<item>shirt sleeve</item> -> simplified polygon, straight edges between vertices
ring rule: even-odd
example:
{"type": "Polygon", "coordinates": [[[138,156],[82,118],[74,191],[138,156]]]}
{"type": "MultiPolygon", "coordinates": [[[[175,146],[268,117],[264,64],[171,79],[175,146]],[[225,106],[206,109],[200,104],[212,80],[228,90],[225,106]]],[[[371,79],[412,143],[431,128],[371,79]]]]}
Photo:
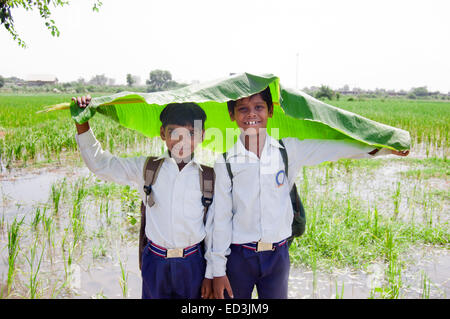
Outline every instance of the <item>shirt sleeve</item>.
{"type": "Polygon", "coordinates": [[[145,163],[146,157],[144,156],[128,158],[123,158],[114,156],[109,152],[102,149],[101,145],[93,133],[91,129],[81,134],[75,136],[83,160],[91,172],[101,179],[129,186],[138,187],[143,179],[143,168],[145,163]]]}
{"type": "Polygon", "coordinates": [[[205,230],[206,234],[204,240],[205,255],[206,265],[205,278],[212,279],[213,279],[213,262],[211,253],[212,249],[212,239],[214,212],[213,204],[211,204],[208,210],[207,215],[205,226],[205,230]]]}
{"type": "Polygon", "coordinates": [[[228,175],[223,157],[220,155],[214,166],[215,176],[216,174],[213,205],[214,213],[212,223],[212,245],[211,256],[213,268],[213,277],[220,277],[226,275],[226,267],[227,257],[230,252],[230,246],[232,238],[232,219],[233,215],[232,210],[232,206],[231,181],[228,175]]]}
{"type": "MultiPolygon", "coordinates": [[[[319,164],[326,161],[336,161],[343,158],[356,159],[369,158],[373,158],[374,156],[368,153],[376,149],[372,146],[369,146],[360,142],[347,140],[318,140],[314,139],[300,140],[296,138],[284,138],[283,142],[286,148],[288,154],[289,168],[289,182],[292,185],[299,171],[302,166],[310,166],[319,164]]],[[[388,153],[383,149],[375,154],[375,156],[386,155],[388,153]]]]}

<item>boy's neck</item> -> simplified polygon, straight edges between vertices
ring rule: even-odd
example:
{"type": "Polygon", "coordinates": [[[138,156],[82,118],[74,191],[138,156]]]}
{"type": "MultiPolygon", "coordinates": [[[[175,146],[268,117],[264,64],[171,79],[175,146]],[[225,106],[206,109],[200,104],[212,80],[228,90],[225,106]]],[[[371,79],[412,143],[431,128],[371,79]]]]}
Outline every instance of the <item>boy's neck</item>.
{"type": "Polygon", "coordinates": [[[170,151],[168,151],[169,157],[173,158],[175,161],[180,171],[193,159],[194,155],[194,153],[193,152],[190,156],[183,159],[173,157],[170,151]]]}
{"type": "Polygon", "coordinates": [[[244,133],[240,136],[241,140],[244,145],[245,149],[249,151],[254,153],[259,158],[260,158],[265,142],[266,136],[266,132],[262,130],[261,129],[258,133],[250,135],[248,135],[244,133]]]}

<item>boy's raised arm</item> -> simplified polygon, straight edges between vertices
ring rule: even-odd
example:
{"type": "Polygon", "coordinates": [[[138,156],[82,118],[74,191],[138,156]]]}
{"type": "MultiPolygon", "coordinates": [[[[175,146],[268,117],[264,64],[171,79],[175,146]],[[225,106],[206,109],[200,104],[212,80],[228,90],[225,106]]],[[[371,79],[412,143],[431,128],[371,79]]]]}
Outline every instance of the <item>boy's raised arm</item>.
{"type": "MultiPolygon", "coordinates": [[[[99,178],[125,185],[138,186],[143,182],[143,167],[146,160],[145,156],[130,158],[123,158],[114,156],[107,151],[104,151],[91,130],[88,122],[81,124],[76,124],[78,134],[76,139],[82,158],[89,170],[95,174],[99,178]]],[[[72,98],[80,107],[84,108],[88,106],[91,100],[90,96],[84,96],[82,97],[72,98]]]]}
{"type": "Polygon", "coordinates": [[[372,158],[375,156],[380,156],[393,154],[399,156],[406,156],[409,154],[409,150],[403,151],[393,151],[389,149],[383,148],[379,150],[365,144],[351,141],[325,140],[316,140],[312,139],[300,140],[296,138],[284,138],[283,141],[286,147],[288,153],[289,163],[289,172],[296,172],[289,177],[290,182],[295,178],[300,167],[307,166],[316,165],[326,161],[336,161],[342,158],[357,159],[368,158],[372,158]]]}

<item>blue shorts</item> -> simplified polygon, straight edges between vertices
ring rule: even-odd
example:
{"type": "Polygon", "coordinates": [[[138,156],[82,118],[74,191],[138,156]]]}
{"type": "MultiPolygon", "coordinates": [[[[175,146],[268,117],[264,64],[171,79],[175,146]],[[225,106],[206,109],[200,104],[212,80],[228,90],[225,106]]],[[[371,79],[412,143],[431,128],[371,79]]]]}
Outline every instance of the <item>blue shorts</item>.
{"type": "Polygon", "coordinates": [[[142,260],[142,299],[199,299],[201,296],[201,286],[204,278],[206,266],[206,262],[203,256],[202,245],[199,244],[197,250],[191,250],[184,257],[178,258],[167,258],[161,255],[157,249],[152,249],[152,244],[150,241],[144,249],[142,260]]]}
{"type": "Polygon", "coordinates": [[[233,244],[230,246],[231,252],[227,260],[227,275],[233,292],[234,298],[243,299],[250,299],[254,288],[256,286],[259,299],[287,299],[288,291],[288,283],[290,264],[288,244],[284,243],[283,245],[278,246],[272,251],[264,251],[258,252],[243,245],[237,245],[233,244]]]}

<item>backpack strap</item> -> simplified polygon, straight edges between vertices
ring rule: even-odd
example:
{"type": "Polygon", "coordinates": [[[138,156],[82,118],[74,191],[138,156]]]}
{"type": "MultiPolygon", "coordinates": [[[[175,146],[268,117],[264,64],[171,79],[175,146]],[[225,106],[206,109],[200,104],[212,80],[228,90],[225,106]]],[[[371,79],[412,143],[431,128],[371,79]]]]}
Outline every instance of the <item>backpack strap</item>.
{"type": "MultiPolygon", "coordinates": [[[[297,190],[296,184],[294,183],[290,191],[290,197],[294,210],[293,230],[293,234],[288,240],[289,247],[293,241],[293,237],[301,236],[305,230],[306,217],[304,208],[300,197],[297,190]]],[[[282,147],[280,150],[283,160],[285,167],[285,172],[287,178],[288,176],[288,158],[286,149],[282,140],[280,138],[279,142],[282,147]]]]}
{"type": "Polygon", "coordinates": [[[164,162],[164,158],[158,159],[160,160],[155,160],[155,157],[148,157],[144,166],[144,171],[143,173],[145,182],[143,187],[146,194],[146,204],[150,207],[154,205],[154,200],[152,190],[152,186],[155,182],[163,162],[164,162]]]}
{"type": "Polygon", "coordinates": [[[158,174],[163,162],[164,162],[164,157],[156,161],[156,157],[148,157],[146,161],[144,166],[143,175],[145,181],[143,189],[146,194],[145,202],[143,200],[141,203],[141,219],[140,223],[139,246],[139,267],[141,270],[142,264],[142,257],[143,251],[148,242],[147,238],[145,234],[146,216],[146,207],[145,203],[146,201],[150,207],[154,205],[154,201],[152,191],[152,186],[155,182],[158,174]]]}
{"type": "Polygon", "coordinates": [[[148,241],[145,233],[146,217],[146,208],[144,202],[145,201],[141,201],[141,205],[140,209],[141,213],[140,227],[139,238],[139,269],[141,269],[142,265],[142,255],[145,247],[148,243],[148,241]]]}
{"type": "Polygon", "coordinates": [[[211,167],[203,165],[199,165],[201,166],[201,171],[199,175],[200,177],[200,187],[202,194],[201,200],[204,207],[204,213],[203,222],[206,223],[206,216],[210,205],[212,204],[214,192],[214,188],[215,176],[214,169],[211,167]]]}
{"type": "Polygon", "coordinates": [[[280,143],[282,147],[280,148],[280,152],[284,163],[285,169],[285,173],[287,178],[288,176],[288,158],[286,149],[282,140],[280,138],[279,143],[280,143]]]}
{"type": "Polygon", "coordinates": [[[231,165],[227,160],[227,152],[226,152],[222,154],[224,158],[226,166],[227,171],[231,181],[231,187],[233,187],[233,175],[231,169],[231,165]]]}
{"type": "MultiPolygon", "coordinates": [[[[290,192],[291,200],[294,204],[295,202],[295,207],[298,209],[293,212],[299,211],[304,208],[298,195],[296,184],[294,183],[292,187],[290,192]]],[[[286,178],[288,178],[288,158],[286,149],[282,140],[280,138],[279,143],[281,144],[282,148],[280,148],[280,152],[284,162],[286,178]]]]}

